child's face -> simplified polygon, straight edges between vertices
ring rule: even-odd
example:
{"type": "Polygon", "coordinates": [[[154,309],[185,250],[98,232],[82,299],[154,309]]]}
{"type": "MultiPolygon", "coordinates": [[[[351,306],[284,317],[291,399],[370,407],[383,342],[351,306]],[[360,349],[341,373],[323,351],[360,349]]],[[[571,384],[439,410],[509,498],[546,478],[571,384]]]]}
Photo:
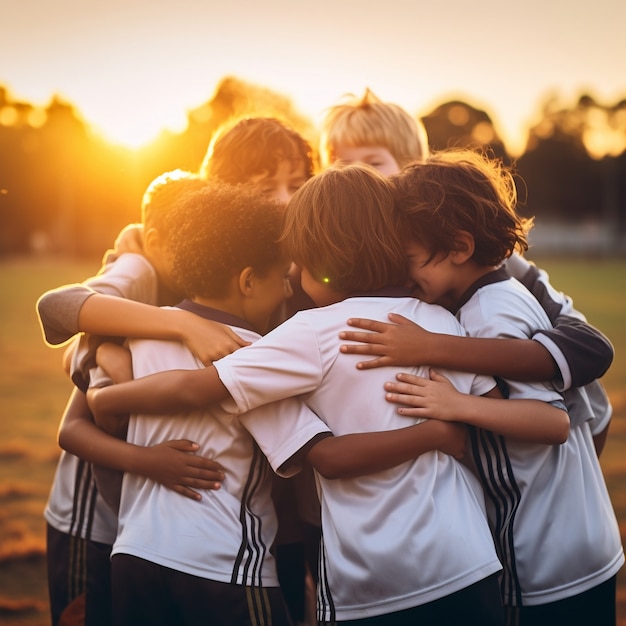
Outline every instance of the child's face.
{"type": "Polygon", "coordinates": [[[465,288],[459,285],[459,273],[450,256],[436,255],[432,260],[428,261],[431,253],[425,246],[415,242],[410,242],[405,245],[405,250],[409,265],[410,285],[412,295],[427,303],[440,305],[450,310],[454,309],[465,288]]]}
{"type": "Polygon", "coordinates": [[[246,317],[259,332],[263,333],[268,331],[271,318],[281,304],[293,295],[289,275],[291,264],[284,262],[276,265],[269,270],[265,276],[256,278],[258,286],[246,317]]]}
{"type": "Polygon", "coordinates": [[[339,162],[345,164],[364,163],[376,169],[384,175],[389,176],[399,173],[401,169],[395,159],[391,154],[388,149],[378,146],[364,146],[356,147],[339,144],[334,146],[332,157],[332,163],[339,162]]]}
{"type": "Polygon", "coordinates": [[[254,189],[265,196],[286,204],[293,195],[307,180],[304,163],[300,160],[295,161],[291,160],[283,160],[278,163],[275,173],[271,176],[266,172],[252,176],[249,182],[253,185],[254,189]]]}

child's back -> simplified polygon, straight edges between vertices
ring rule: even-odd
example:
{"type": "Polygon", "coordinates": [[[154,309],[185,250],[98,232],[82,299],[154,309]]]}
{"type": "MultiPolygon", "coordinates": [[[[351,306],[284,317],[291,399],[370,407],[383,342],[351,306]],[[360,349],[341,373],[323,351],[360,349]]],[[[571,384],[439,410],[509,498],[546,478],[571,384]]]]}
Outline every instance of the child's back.
{"type": "MultiPolygon", "coordinates": [[[[261,431],[269,410],[264,407],[249,416],[234,415],[217,406],[168,419],[161,416],[131,415],[128,430],[128,442],[146,447],[172,439],[189,439],[197,443],[200,451],[228,468],[220,490],[204,493],[200,502],[185,498],[153,481],[129,473],[124,476],[119,514],[119,531],[112,552],[115,619],[117,624],[144,623],[152,611],[139,599],[142,588],[151,593],[165,623],[173,623],[185,616],[185,624],[204,619],[217,624],[250,624],[256,612],[266,613],[266,623],[287,624],[287,617],[282,604],[272,547],[276,536],[277,522],[271,495],[271,470],[246,427],[247,418],[261,431]],[[182,598],[178,596],[179,583],[167,573],[170,569],[182,574],[185,586],[194,591],[182,598]],[[147,577],[155,564],[163,570],[158,582],[147,577]],[[146,574],[145,580],[135,581],[137,568],[146,574]]],[[[289,265],[277,244],[284,210],[276,203],[244,190],[208,183],[207,188],[187,197],[176,210],[184,217],[172,242],[173,270],[184,291],[194,297],[178,306],[207,319],[230,325],[241,337],[254,342],[266,328],[271,315],[286,295],[285,277],[289,265]]],[[[182,343],[142,339],[130,341],[134,378],[139,378],[168,369],[196,369],[205,367],[182,343]]],[[[319,421],[299,429],[300,446],[326,427],[319,421]]],[[[296,402],[283,408],[288,417],[283,424],[299,423],[299,414],[306,410],[296,402]]],[[[275,426],[270,436],[281,438],[281,429],[275,426]]],[[[270,413],[271,419],[278,419],[275,408],[270,413]]]]}
{"type": "MultiPolygon", "coordinates": [[[[452,457],[436,452],[428,452],[414,461],[380,473],[349,480],[328,480],[318,476],[323,529],[317,614],[326,620],[351,620],[362,616],[389,613],[420,605],[463,589],[500,569],[484,519],[481,489],[472,473],[452,457]]],[[[299,313],[254,345],[254,350],[243,350],[216,364],[221,378],[231,390],[239,406],[268,402],[289,395],[305,394],[307,405],[328,425],[335,435],[402,428],[409,424],[381,394],[385,382],[392,379],[398,370],[389,368],[359,372],[355,366],[355,358],[338,358],[338,336],[347,318],[366,313],[377,319],[385,319],[389,312],[401,313],[436,332],[464,334],[459,324],[442,310],[390,291],[380,291],[299,313]],[[268,381],[250,397],[242,390],[255,381],[268,381]]],[[[466,393],[483,394],[493,387],[493,381],[468,375],[452,375],[456,387],[466,393]]],[[[416,371],[424,376],[426,367],[416,371]]]]}

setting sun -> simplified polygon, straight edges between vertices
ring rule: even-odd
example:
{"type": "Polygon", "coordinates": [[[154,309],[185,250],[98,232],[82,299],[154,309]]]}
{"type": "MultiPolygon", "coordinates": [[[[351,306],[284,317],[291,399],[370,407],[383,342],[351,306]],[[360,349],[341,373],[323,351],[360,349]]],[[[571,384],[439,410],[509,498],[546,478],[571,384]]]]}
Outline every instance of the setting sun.
{"type": "Polygon", "coordinates": [[[179,133],[185,130],[187,123],[186,112],[183,107],[177,108],[172,106],[166,107],[151,107],[137,98],[128,97],[122,102],[95,102],[89,107],[80,112],[96,132],[109,142],[133,149],[141,147],[157,138],[162,131],[170,131],[174,133],[179,133]]]}

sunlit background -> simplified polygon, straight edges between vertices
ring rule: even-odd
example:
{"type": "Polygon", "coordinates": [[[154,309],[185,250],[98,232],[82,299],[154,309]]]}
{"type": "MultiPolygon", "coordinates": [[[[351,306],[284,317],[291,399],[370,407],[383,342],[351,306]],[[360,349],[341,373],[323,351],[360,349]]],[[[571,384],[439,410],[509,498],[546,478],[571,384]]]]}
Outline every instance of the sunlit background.
{"type": "MultiPolygon", "coordinates": [[[[531,255],[615,344],[616,360],[604,379],[615,411],[603,467],[624,538],[626,531],[626,355],[626,296],[620,288],[626,267],[626,8],[624,0],[423,1],[291,0],[105,0],[0,0],[0,415],[0,622],[12,626],[41,626],[48,623],[43,510],[59,452],[54,433],[72,385],[60,369],[60,353],[44,346],[34,313],[34,301],[45,290],[92,275],[122,226],[139,219],[141,196],[152,178],[177,167],[196,171],[217,127],[237,115],[280,115],[315,147],[322,114],[346,93],[361,95],[368,86],[383,100],[399,104],[425,124],[432,149],[453,145],[479,146],[516,165],[523,213],[537,217],[531,236],[531,255]]],[[[626,574],[618,578],[618,625],[626,626],[626,574]]]]}
{"type": "MultiPolygon", "coordinates": [[[[45,105],[54,93],[76,106],[85,119],[110,139],[134,147],[154,138],[163,127],[180,132],[187,122],[186,112],[209,98],[218,80],[229,74],[267,86],[291,97],[297,108],[315,120],[345,92],[360,93],[368,85],[384,100],[395,101],[417,115],[445,99],[460,98],[489,112],[513,155],[523,150],[524,132],[548,97],[572,103],[582,91],[605,103],[622,98],[626,89],[626,3],[615,0],[572,0],[498,2],[494,0],[431,2],[396,0],[367,4],[359,0],[271,0],[266,2],[198,0],[135,2],[124,0],[2,0],[0,16],[0,79],[16,98],[45,105]]],[[[610,138],[598,137],[599,151],[610,138]]]]}

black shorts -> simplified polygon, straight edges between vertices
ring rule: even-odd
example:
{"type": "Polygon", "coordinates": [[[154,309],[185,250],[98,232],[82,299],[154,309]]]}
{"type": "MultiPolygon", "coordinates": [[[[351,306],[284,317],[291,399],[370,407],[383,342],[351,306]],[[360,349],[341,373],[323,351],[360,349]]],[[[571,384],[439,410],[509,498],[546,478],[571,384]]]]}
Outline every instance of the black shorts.
{"type": "Polygon", "coordinates": [[[249,587],[214,581],[181,572],[130,555],[116,554],[112,557],[113,605],[113,618],[115,626],[170,626],[174,624],[182,626],[273,626],[289,626],[290,622],[280,587],[249,587]]]}
{"type": "Polygon", "coordinates": [[[559,601],[541,605],[518,607],[506,607],[507,626],[550,626],[564,623],[568,626],[587,626],[591,624],[595,626],[616,626],[616,577],[614,576],[607,581],[583,593],[559,601]]]}
{"type": "Polygon", "coordinates": [[[57,626],[63,614],[66,623],[71,613],[71,624],[90,626],[111,626],[111,603],[110,582],[111,578],[110,561],[111,546],[77,537],[61,532],[47,524],[47,538],[46,553],[49,600],[52,626],[57,626]]]}
{"type": "Polygon", "coordinates": [[[457,592],[431,602],[405,610],[364,619],[335,622],[320,622],[325,626],[332,624],[344,626],[402,626],[457,626],[461,625],[504,626],[504,612],[502,607],[497,574],[493,575],[457,592]]]}

